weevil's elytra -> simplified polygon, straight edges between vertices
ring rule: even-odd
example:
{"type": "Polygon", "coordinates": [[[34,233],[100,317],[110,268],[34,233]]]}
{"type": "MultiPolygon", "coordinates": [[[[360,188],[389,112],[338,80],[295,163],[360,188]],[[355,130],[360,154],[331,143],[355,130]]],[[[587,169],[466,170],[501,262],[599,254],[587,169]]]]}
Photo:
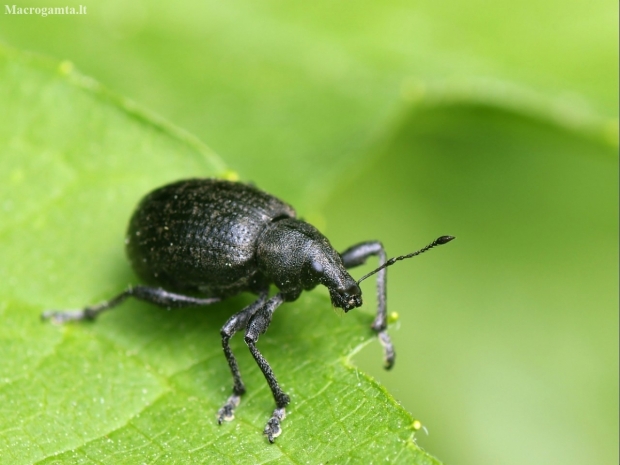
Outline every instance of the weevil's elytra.
{"type": "Polygon", "coordinates": [[[218,422],[231,421],[245,389],[236,359],[229,346],[229,340],[238,331],[245,330],[245,341],[271,389],[276,406],[263,432],[272,443],[281,432],[281,427],[290,399],[281,389],[270,366],[256,346],[259,336],[267,330],[274,312],[282,303],[296,300],[302,292],[322,284],[328,288],[332,303],[346,312],[362,305],[362,292],[358,284],[371,275],[377,274],[377,314],[371,326],[377,332],[384,351],[386,369],[394,365],[395,351],[387,331],[386,288],[386,268],[399,260],[409,258],[452,240],[453,236],[443,236],[419,251],[387,260],[383,245],[377,241],[363,242],[338,253],[317,229],[296,217],[295,210],[288,204],[252,186],[241,183],[212,179],[188,179],[163,186],[144,197],[132,215],[125,240],[127,256],[136,274],[147,284],[130,288],[108,301],[76,311],[47,311],[41,316],[59,323],[75,320],[94,319],[102,312],[118,305],[130,296],[162,307],[177,308],[192,306],[206,306],[242,292],[250,292],[258,295],[257,300],[229,318],[221,330],[223,350],[233,377],[233,392],[218,412],[218,422]],[[378,256],[379,267],[356,282],[347,270],[363,264],[370,256],[378,256]],[[275,285],[279,291],[269,298],[270,285],[275,285]]]}

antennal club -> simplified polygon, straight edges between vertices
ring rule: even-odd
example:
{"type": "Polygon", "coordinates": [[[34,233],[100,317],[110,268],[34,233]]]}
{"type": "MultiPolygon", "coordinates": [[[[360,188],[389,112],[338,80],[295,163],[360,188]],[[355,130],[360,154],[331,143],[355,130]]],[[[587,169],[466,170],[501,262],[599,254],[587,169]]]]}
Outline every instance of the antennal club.
{"type": "Polygon", "coordinates": [[[357,281],[358,285],[364,280],[385,268],[389,267],[398,261],[414,257],[423,253],[437,246],[445,244],[451,241],[456,238],[453,236],[441,236],[431,243],[423,248],[415,252],[409,254],[396,257],[392,258],[387,261],[382,265],[365,275],[357,281]]]}

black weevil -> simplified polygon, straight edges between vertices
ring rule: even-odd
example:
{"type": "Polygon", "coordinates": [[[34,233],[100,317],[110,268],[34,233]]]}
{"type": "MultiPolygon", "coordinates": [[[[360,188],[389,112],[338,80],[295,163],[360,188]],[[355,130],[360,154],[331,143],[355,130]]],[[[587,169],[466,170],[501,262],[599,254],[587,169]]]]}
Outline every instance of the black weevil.
{"type": "Polygon", "coordinates": [[[283,303],[296,300],[302,292],[321,284],[328,288],[332,304],[347,311],[362,305],[362,293],[358,283],[377,272],[378,311],[371,328],[376,331],[384,349],[386,369],[391,369],[396,356],[387,330],[386,293],[386,268],[399,260],[412,257],[452,240],[453,236],[442,236],[419,251],[387,260],[383,245],[377,241],[361,242],[339,254],[315,227],[297,218],[295,211],[290,205],[250,185],[215,179],[190,179],[176,182],[157,189],[149,194],[140,202],[130,221],[126,238],[126,251],[132,266],[139,277],[149,285],[132,287],[108,301],[76,311],[45,311],[42,316],[58,323],[74,320],[92,319],[130,297],[168,308],[209,305],[242,292],[258,294],[257,300],[230,318],[221,329],[223,350],[231,370],[234,382],[232,394],[218,412],[218,422],[234,419],[234,411],[245,391],[236,359],[229,346],[229,340],[238,331],[245,329],[245,341],[265,377],[275,399],[276,407],[263,432],[272,443],[281,431],[281,422],[290,399],[281,389],[270,366],[256,346],[259,336],[267,330],[275,309],[283,303]],[[380,266],[357,281],[352,278],[347,269],[362,265],[372,255],[378,256],[380,266]],[[269,298],[269,286],[274,283],[279,292],[269,298]]]}

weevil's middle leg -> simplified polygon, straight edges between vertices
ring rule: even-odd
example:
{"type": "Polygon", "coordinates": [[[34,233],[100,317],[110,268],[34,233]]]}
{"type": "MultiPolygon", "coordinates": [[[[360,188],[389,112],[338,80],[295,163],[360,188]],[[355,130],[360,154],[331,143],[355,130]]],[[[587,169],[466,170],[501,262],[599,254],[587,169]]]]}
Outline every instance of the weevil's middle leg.
{"type": "Polygon", "coordinates": [[[229,341],[234,334],[240,330],[246,328],[250,319],[265,302],[269,292],[266,290],[260,293],[257,300],[239,312],[235,314],[225,323],[220,332],[222,339],[222,344],[224,353],[229,365],[233,378],[233,393],[227,400],[223,407],[218,410],[218,423],[220,424],[224,421],[230,421],[234,419],[234,410],[239,404],[241,395],[245,393],[246,389],[242,380],[237,361],[229,345],[229,341]]]}
{"type": "MultiPolygon", "coordinates": [[[[371,327],[378,335],[379,340],[384,349],[384,367],[389,370],[393,367],[395,360],[395,350],[387,331],[387,310],[386,306],[387,300],[387,276],[385,268],[377,272],[377,314],[371,326],[371,327]]],[[[370,256],[378,256],[379,260],[379,266],[383,265],[387,259],[385,251],[381,242],[377,241],[369,241],[354,245],[340,254],[345,268],[352,268],[364,264],[370,256]]]]}
{"type": "Polygon", "coordinates": [[[256,362],[263,373],[268,384],[271,390],[276,403],[276,407],[267,423],[263,432],[271,443],[275,442],[275,438],[281,434],[281,428],[280,424],[286,414],[285,407],[289,404],[290,400],[289,396],[283,392],[279,385],[271,367],[267,361],[257,348],[256,343],[260,335],[266,331],[270,323],[275,309],[284,302],[284,298],[282,294],[276,294],[264,304],[262,308],[252,317],[247,327],[245,336],[245,340],[256,362]]]}

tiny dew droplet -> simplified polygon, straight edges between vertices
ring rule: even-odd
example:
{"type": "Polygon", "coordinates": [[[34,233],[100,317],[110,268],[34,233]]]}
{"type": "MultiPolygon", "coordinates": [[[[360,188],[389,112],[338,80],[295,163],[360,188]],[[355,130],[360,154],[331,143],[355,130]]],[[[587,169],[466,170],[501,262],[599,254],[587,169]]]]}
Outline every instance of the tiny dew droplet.
{"type": "Polygon", "coordinates": [[[394,323],[399,320],[399,316],[398,312],[394,311],[392,313],[391,311],[388,317],[388,323],[394,323]]]}
{"type": "Polygon", "coordinates": [[[69,75],[74,70],[74,66],[72,62],[67,60],[61,62],[58,66],[58,70],[60,74],[65,75],[69,75]]]}
{"type": "Polygon", "coordinates": [[[239,175],[236,171],[232,170],[227,170],[222,173],[221,178],[230,181],[238,181],[239,179],[239,175]]]}
{"type": "Polygon", "coordinates": [[[413,429],[416,431],[420,430],[422,428],[422,424],[421,421],[415,419],[412,425],[413,429]]]}

